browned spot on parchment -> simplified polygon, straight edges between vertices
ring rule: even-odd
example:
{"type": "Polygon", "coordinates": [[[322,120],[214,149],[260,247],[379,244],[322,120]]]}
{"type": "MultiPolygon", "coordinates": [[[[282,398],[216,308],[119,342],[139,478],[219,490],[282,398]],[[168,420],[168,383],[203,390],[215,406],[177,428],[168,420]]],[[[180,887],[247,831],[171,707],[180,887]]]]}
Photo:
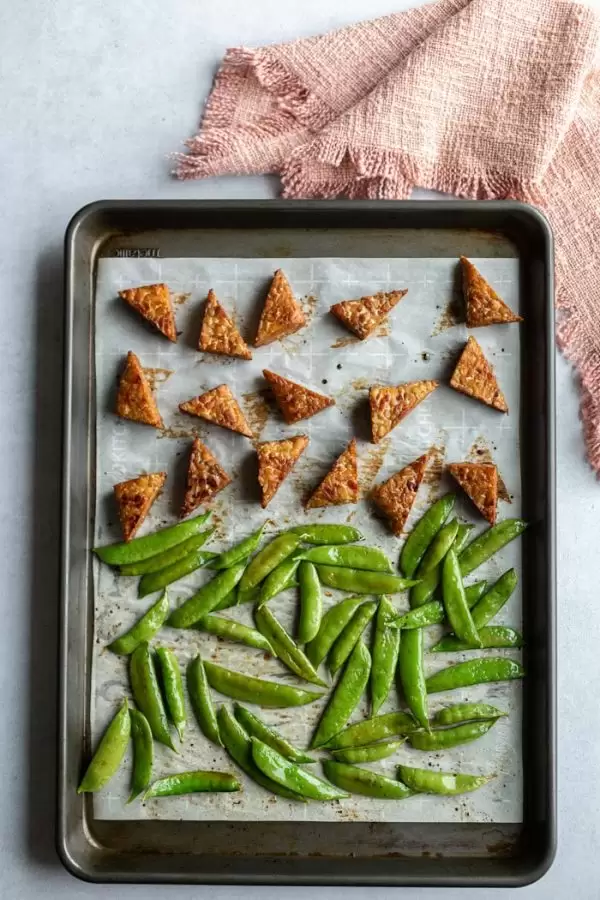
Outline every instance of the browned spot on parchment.
{"type": "Polygon", "coordinates": [[[223,517],[213,506],[208,524],[210,526],[215,528],[214,537],[224,540],[228,537],[227,531],[223,517]]]}
{"type": "Polygon", "coordinates": [[[496,465],[497,471],[497,476],[498,498],[508,503],[512,503],[512,499],[489,449],[483,436],[479,436],[472,445],[468,452],[467,457],[469,461],[486,464],[496,465]]]}
{"type": "Polygon", "coordinates": [[[369,388],[372,384],[372,380],[367,378],[357,378],[350,383],[351,388],[355,390],[364,390],[369,388]]]}
{"type": "Polygon", "coordinates": [[[463,320],[462,301],[458,296],[454,296],[450,300],[435,325],[431,336],[434,337],[458,324],[463,320]]]}
{"type": "Polygon", "coordinates": [[[444,469],[445,451],[445,447],[438,445],[434,445],[428,450],[429,456],[427,467],[423,479],[424,484],[437,484],[441,477],[444,469]]]}
{"type": "Polygon", "coordinates": [[[349,336],[337,339],[331,346],[331,349],[338,349],[358,343],[360,343],[360,339],[356,336],[350,334],[349,336]]]}
{"type": "Polygon", "coordinates": [[[184,428],[177,428],[169,426],[165,426],[158,430],[158,438],[168,438],[172,439],[189,438],[193,439],[200,436],[199,434],[195,429],[191,428],[186,429],[184,428]]]}
{"type": "Polygon", "coordinates": [[[369,449],[365,455],[359,462],[359,484],[361,492],[366,495],[370,489],[378,474],[384,460],[385,455],[390,445],[390,438],[369,449]]]}
{"type": "Polygon", "coordinates": [[[176,305],[180,305],[184,304],[188,301],[191,296],[191,292],[184,293],[173,293],[172,295],[173,303],[176,305]]]}
{"type": "Polygon", "coordinates": [[[167,381],[170,376],[172,375],[174,370],[163,368],[148,368],[144,367],[143,370],[152,390],[156,389],[157,384],[161,384],[167,381]]]}
{"type": "Polygon", "coordinates": [[[391,325],[388,319],[384,319],[377,327],[372,336],[379,337],[388,337],[391,333],[391,325]]]}
{"type": "Polygon", "coordinates": [[[306,317],[308,323],[313,318],[318,302],[318,298],[312,294],[307,294],[300,300],[300,304],[306,317]]]}
{"type": "Polygon", "coordinates": [[[245,405],[246,417],[254,436],[255,441],[259,439],[268,419],[269,409],[265,391],[256,391],[254,392],[246,393],[242,395],[245,405]]]}

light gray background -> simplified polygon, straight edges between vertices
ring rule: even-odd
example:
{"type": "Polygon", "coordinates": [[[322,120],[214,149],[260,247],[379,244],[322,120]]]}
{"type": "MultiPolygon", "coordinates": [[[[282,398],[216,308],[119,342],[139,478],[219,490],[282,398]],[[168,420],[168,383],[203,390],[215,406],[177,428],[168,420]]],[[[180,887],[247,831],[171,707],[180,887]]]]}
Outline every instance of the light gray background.
{"type": "MultiPolygon", "coordinates": [[[[216,63],[227,45],[255,45],[309,34],[410,5],[410,0],[307,0],[301,2],[222,0],[28,0],[22,3],[5,0],[0,6],[0,470],[2,573],[0,648],[0,695],[3,701],[0,734],[0,896],[9,900],[31,900],[43,890],[48,900],[97,897],[185,900],[209,895],[216,900],[281,896],[305,900],[316,892],[298,889],[100,887],[77,882],[62,869],[54,853],[55,718],[59,468],[60,444],[62,239],[68,219],[81,205],[100,198],[230,198],[275,196],[275,179],[226,179],[179,184],[169,179],[165,155],[194,130],[216,63]]],[[[598,691],[599,657],[597,532],[600,488],[583,459],[576,378],[562,359],[558,368],[559,654],[560,807],[559,852],[553,868],[542,881],[518,894],[528,900],[569,895],[589,900],[599,898],[600,774],[598,691]]],[[[405,890],[402,897],[424,900],[436,894],[433,890],[405,890]]],[[[348,890],[319,890],[320,898],[342,898],[348,890]]],[[[393,890],[368,891],[373,900],[392,897],[393,890]]],[[[445,892],[447,900],[465,897],[462,890],[445,892]]],[[[474,891],[468,896],[480,900],[490,892],[474,891]]],[[[498,890],[493,899],[514,896],[498,890]]]]}

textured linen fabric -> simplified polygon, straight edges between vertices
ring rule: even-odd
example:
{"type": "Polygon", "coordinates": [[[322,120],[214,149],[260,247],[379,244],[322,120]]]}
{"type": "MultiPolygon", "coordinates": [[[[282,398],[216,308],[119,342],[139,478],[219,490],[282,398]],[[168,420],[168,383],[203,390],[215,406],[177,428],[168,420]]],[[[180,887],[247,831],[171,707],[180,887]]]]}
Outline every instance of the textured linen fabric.
{"type": "Polygon", "coordinates": [[[558,338],[560,346],[577,367],[582,384],[582,415],[589,461],[600,473],[600,12],[595,5],[560,0],[441,0],[434,4],[351,26],[329,34],[272,47],[228,50],[217,75],[199,133],[187,143],[188,153],[179,155],[176,174],[182,179],[224,174],[280,173],[284,197],[404,199],[416,185],[476,199],[518,198],[542,208],[553,226],[557,253],[558,338]]]}

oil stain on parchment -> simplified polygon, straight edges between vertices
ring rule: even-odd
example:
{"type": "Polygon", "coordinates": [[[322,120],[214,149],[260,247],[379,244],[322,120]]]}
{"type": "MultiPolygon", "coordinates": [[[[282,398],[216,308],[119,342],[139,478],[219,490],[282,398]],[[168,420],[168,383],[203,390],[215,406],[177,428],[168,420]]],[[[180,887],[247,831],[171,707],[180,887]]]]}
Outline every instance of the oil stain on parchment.
{"type": "Polygon", "coordinates": [[[174,304],[178,306],[184,304],[188,301],[191,296],[191,292],[183,292],[181,293],[174,293],[171,295],[174,304]]]}
{"type": "Polygon", "coordinates": [[[318,304],[318,298],[312,294],[308,294],[303,297],[299,301],[307,321],[308,325],[313,318],[318,304]]]}
{"type": "Polygon", "coordinates": [[[369,449],[364,456],[359,461],[359,486],[362,494],[366,495],[369,491],[375,480],[383,463],[386,453],[390,445],[390,440],[388,439],[383,441],[379,444],[369,449]]]}
{"type": "Polygon", "coordinates": [[[158,438],[164,438],[175,439],[188,438],[193,439],[201,436],[195,429],[191,428],[186,429],[169,426],[165,426],[158,430],[158,438]]]}
{"type": "Polygon", "coordinates": [[[445,456],[446,451],[444,446],[438,445],[434,445],[428,450],[429,456],[428,463],[423,478],[423,483],[429,485],[437,485],[441,478],[444,470],[445,456]]]}
{"type": "MultiPolygon", "coordinates": [[[[347,336],[338,338],[331,346],[331,349],[340,349],[349,346],[361,343],[364,340],[355,335],[349,335],[347,336]]],[[[371,337],[387,337],[391,335],[391,323],[386,319],[378,325],[374,332],[365,339],[367,340],[371,337]]]]}
{"type": "Polygon", "coordinates": [[[437,336],[445,331],[450,329],[459,324],[463,321],[462,301],[454,295],[448,303],[435,325],[431,335],[433,337],[437,336]]]}
{"type": "Polygon", "coordinates": [[[155,390],[157,385],[166,382],[173,373],[174,370],[156,367],[154,368],[143,367],[143,371],[152,390],[155,390]]]}
{"type": "Polygon", "coordinates": [[[267,422],[269,414],[269,406],[266,397],[266,391],[256,391],[243,394],[242,396],[245,403],[245,407],[246,417],[249,423],[254,437],[254,441],[258,441],[263,430],[267,422]]]}
{"type": "MultiPolygon", "coordinates": [[[[479,436],[472,445],[468,452],[467,457],[469,461],[478,463],[496,465],[491,452],[483,436],[479,436]]],[[[498,498],[508,503],[512,503],[512,499],[510,495],[503,479],[497,469],[498,491],[498,498]]]]}

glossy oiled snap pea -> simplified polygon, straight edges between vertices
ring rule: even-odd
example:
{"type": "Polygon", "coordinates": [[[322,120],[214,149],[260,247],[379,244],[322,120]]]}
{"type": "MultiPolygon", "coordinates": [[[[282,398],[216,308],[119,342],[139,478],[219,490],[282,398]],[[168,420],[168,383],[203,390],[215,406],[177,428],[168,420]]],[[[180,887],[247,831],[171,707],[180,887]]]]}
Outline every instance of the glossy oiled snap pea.
{"type": "Polygon", "coordinates": [[[169,730],[169,725],[150,649],[147,642],[143,642],[133,652],[130,657],[130,678],[133,696],[137,706],[147,719],[155,739],[171,749],[175,750],[169,730]]]}
{"type": "Polygon", "coordinates": [[[445,557],[442,570],[442,591],[444,607],[453,631],[459,639],[474,648],[481,647],[481,641],[466,600],[465,592],[457,556],[451,548],[445,557]]]}
{"type": "Polygon", "coordinates": [[[426,627],[444,622],[445,616],[445,611],[442,604],[437,601],[430,601],[411,610],[399,617],[394,618],[391,623],[392,626],[399,629],[409,630],[426,627]]]}
{"type": "Polygon", "coordinates": [[[210,511],[195,518],[160,530],[152,534],[137,538],[132,540],[94,549],[94,551],[102,561],[111,565],[123,565],[147,559],[165,551],[198,533],[210,515],[210,511]]]}
{"type": "Polygon", "coordinates": [[[168,625],[175,628],[186,628],[191,626],[203,616],[213,611],[224,598],[233,590],[240,580],[244,572],[245,564],[241,563],[219,572],[178,608],[171,613],[168,621],[168,625]]]}
{"type": "Polygon", "coordinates": [[[400,568],[404,575],[409,578],[414,575],[420,562],[432,541],[446,520],[452,510],[455,500],[455,494],[447,494],[431,506],[415,526],[405,542],[400,555],[400,568]]]}
{"type": "MultiPolygon", "coordinates": [[[[477,684],[518,679],[522,678],[525,673],[520,663],[503,657],[474,659],[451,666],[441,670],[428,678],[426,682],[427,693],[432,693],[470,686],[477,684]]],[[[418,630],[413,633],[420,633],[418,630]]]]}
{"type": "MultiPolygon", "coordinates": [[[[411,589],[410,604],[413,608],[420,606],[433,599],[441,579],[442,566],[440,562],[423,575],[422,568],[429,553],[428,550],[418,569],[418,576],[421,580],[416,586],[411,589]]],[[[458,526],[455,538],[451,545],[458,555],[464,548],[474,526],[460,523],[458,526]]],[[[439,535],[453,523],[440,529],[439,535]]],[[[438,540],[436,536],[434,543],[438,540]]]]}
{"type": "Polygon", "coordinates": [[[356,528],[352,526],[343,524],[324,524],[301,525],[290,528],[289,532],[297,534],[301,537],[302,542],[315,545],[326,544],[324,545],[337,544],[354,543],[363,539],[362,533],[356,528]]]}
{"type": "Polygon", "coordinates": [[[338,566],[391,573],[393,571],[392,566],[386,555],[379,548],[364,546],[340,545],[324,546],[314,547],[305,551],[300,555],[301,559],[317,564],[338,566]]]}
{"type": "Polygon", "coordinates": [[[239,589],[243,593],[249,591],[265,579],[275,569],[297,549],[301,541],[300,536],[287,532],[276,537],[257,553],[245,570],[239,589]]]}
{"type": "Polygon", "coordinates": [[[217,570],[229,568],[234,565],[245,560],[257,549],[261,542],[266,523],[262,523],[261,527],[233,547],[219,555],[209,563],[209,568],[217,570]]]}
{"type": "Polygon", "coordinates": [[[283,591],[287,589],[292,579],[294,579],[296,571],[299,565],[299,559],[294,557],[289,557],[279,564],[267,577],[262,584],[258,598],[258,605],[263,605],[283,591]]]}
{"type": "MultiPolygon", "coordinates": [[[[523,646],[522,634],[509,626],[483,626],[478,631],[482,649],[519,648],[523,646]]],[[[453,635],[447,635],[431,648],[431,652],[454,652],[473,648],[453,635]]]]}
{"type": "Polygon", "coordinates": [[[190,700],[196,719],[201,730],[208,739],[217,745],[221,745],[221,740],[217,720],[216,712],[211,695],[203,661],[198,654],[189,664],[187,670],[187,684],[190,700]]]}
{"type": "Polygon", "coordinates": [[[506,519],[488,529],[472,541],[462,552],[459,559],[461,573],[464,577],[486,561],[510,542],[520,536],[527,527],[527,523],[520,519],[506,519]]]}
{"type": "Polygon", "coordinates": [[[457,520],[453,519],[442,527],[436,534],[424,555],[417,569],[416,576],[420,577],[435,569],[444,559],[449,550],[453,547],[460,526],[457,520]]]}
{"type": "Polygon", "coordinates": [[[119,767],[127,748],[130,736],[131,725],[127,701],[124,700],[119,710],[111,721],[102,738],[78,788],[76,793],[95,792],[101,789],[114,775],[119,767]]]}
{"type": "Polygon", "coordinates": [[[321,679],[304,653],[295,643],[268,607],[262,606],[255,609],[255,619],[258,628],[267,639],[284,665],[301,678],[312,683],[324,687],[328,685],[321,679]]]}
{"type": "Polygon", "coordinates": [[[472,613],[474,622],[477,628],[481,628],[489,623],[502,608],[508,600],[516,588],[518,581],[518,577],[514,568],[506,571],[484,595],[474,608],[472,613]]]}
{"type": "Polygon", "coordinates": [[[167,648],[161,647],[156,650],[163,690],[169,716],[178,733],[180,739],[182,742],[187,720],[182,680],[178,661],[173,651],[167,648]]]}
{"type": "Polygon", "coordinates": [[[492,780],[495,776],[483,776],[456,774],[426,769],[415,768],[402,765],[398,766],[398,776],[404,784],[416,793],[428,793],[448,795],[455,795],[474,791],[492,780]]]}
{"type": "Polygon", "coordinates": [[[461,703],[446,707],[440,710],[433,716],[432,721],[433,725],[452,725],[461,724],[465,722],[488,719],[494,719],[506,716],[507,714],[490,705],[483,703],[474,703],[461,703]]]}
{"type": "Polygon", "coordinates": [[[335,641],[354,614],[359,605],[363,602],[363,597],[350,597],[341,601],[329,609],[322,618],[318,633],[312,641],[306,647],[306,655],[316,668],[326,657],[335,641]]]}
{"type": "Polygon", "coordinates": [[[252,738],[252,753],[255,764],[267,777],[281,785],[311,800],[326,801],[346,798],[348,795],[327,782],[313,775],[308,771],[287,759],[259,740],[252,738]]]}
{"type": "Polygon", "coordinates": [[[274,650],[266,637],[256,630],[233,620],[209,614],[199,619],[192,628],[210,633],[222,639],[242,644],[262,650],[274,655],[274,650]]]}
{"type": "Polygon", "coordinates": [[[132,628],[111,643],[108,647],[113,653],[124,655],[131,654],[139,644],[152,638],[159,630],[169,615],[169,602],[167,593],[163,592],[160,598],[136,623],[132,628]]]}
{"type": "Polygon", "coordinates": [[[249,736],[257,738],[291,761],[300,764],[309,764],[314,763],[315,759],[294,746],[250,711],[237,703],[234,706],[234,714],[239,723],[245,730],[249,736]]]}
{"type": "Polygon", "coordinates": [[[160,570],[143,575],[138,586],[138,597],[143,597],[162,589],[196,571],[215,558],[215,554],[209,551],[195,550],[175,562],[160,570]]]}
{"type": "Polygon", "coordinates": [[[298,567],[298,578],[300,598],[300,607],[297,638],[299,644],[303,645],[307,644],[314,639],[319,631],[322,612],[322,595],[321,586],[316,569],[313,563],[304,561],[298,567]]]}
{"type": "Polygon", "coordinates": [[[334,750],[330,751],[332,755],[338,761],[350,764],[357,764],[377,761],[393,755],[405,743],[406,737],[400,740],[388,741],[383,741],[358,747],[351,747],[346,749],[334,750]]]}
{"type": "Polygon", "coordinates": [[[365,720],[349,726],[327,742],[327,748],[333,750],[357,747],[371,744],[383,739],[396,736],[402,736],[419,730],[421,726],[415,720],[411,714],[401,711],[396,711],[365,720]]]}
{"type": "Polygon", "coordinates": [[[131,787],[128,804],[148,788],[151,781],[153,758],[153,736],[146,717],[139,711],[135,709],[129,710],[131,722],[131,735],[133,747],[133,762],[131,787]]]}
{"type": "Polygon", "coordinates": [[[353,649],[361,637],[368,624],[376,613],[378,605],[376,601],[369,601],[360,605],[335,642],[328,656],[327,664],[332,674],[338,671],[349,657],[353,649]]]}
{"type": "Polygon", "coordinates": [[[322,697],[322,692],[316,692],[308,691],[282,683],[261,679],[224,668],[213,663],[205,662],[204,667],[209,685],[218,692],[237,700],[265,707],[292,707],[306,705],[322,697]]]}
{"type": "Polygon", "coordinates": [[[488,720],[475,721],[433,731],[416,733],[410,736],[408,740],[415,749],[426,751],[436,751],[450,748],[474,741],[488,732],[495,725],[496,719],[486,719],[488,720]]]}
{"type": "Polygon", "coordinates": [[[329,587],[354,593],[373,594],[396,593],[406,590],[416,584],[415,580],[406,579],[390,574],[382,572],[373,572],[357,569],[334,566],[317,565],[317,572],[321,582],[329,587]]]}
{"type": "Polygon", "coordinates": [[[351,654],[349,659],[324,711],[311,743],[312,748],[320,747],[325,744],[343,729],[359,702],[368,682],[371,666],[371,656],[363,641],[359,640],[351,654]]]}
{"type": "Polygon", "coordinates": [[[347,792],[382,799],[391,799],[400,800],[411,796],[413,792],[401,782],[395,781],[372,771],[336,761],[327,760],[322,763],[324,771],[328,779],[336,786],[347,792]]]}
{"type": "Polygon", "coordinates": [[[168,776],[154,782],[144,795],[144,799],[173,796],[202,792],[233,792],[241,790],[240,782],[232,774],[213,771],[195,770],[168,776]]]}
{"type": "Polygon", "coordinates": [[[423,629],[414,629],[405,632],[401,639],[398,670],[400,682],[406,703],[417,721],[423,727],[429,730],[428,713],[428,703],[423,661],[423,629]]]}
{"type": "Polygon", "coordinates": [[[375,623],[372,651],[372,664],[370,690],[371,696],[371,709],[372,715],[376,715],[388,696],[396,675],[400,642],[400,630],[389,626],[396,613],[395,608],[388,598],[384,596],[379,601],[375,623]]]}
{"type": "Polygon", "coordinates": [[[307,802],[304,798],[271,780],[260,771],[253,761],[251,740],[244,729],[225,706],[221,706],[217,715],[220,735],[226,750],[231,757],[244,772],[255,782],[272,793],[300,802],[307,802]]]}
{"type": "Polygon", "coordinates": [[[126,576],[143,575],[159,571],[175,563],[195,550],[199,550],[214,531],[214,527],[193,536],[169,549],[145,560],[120,566],[120,574],[126,576]]]}

